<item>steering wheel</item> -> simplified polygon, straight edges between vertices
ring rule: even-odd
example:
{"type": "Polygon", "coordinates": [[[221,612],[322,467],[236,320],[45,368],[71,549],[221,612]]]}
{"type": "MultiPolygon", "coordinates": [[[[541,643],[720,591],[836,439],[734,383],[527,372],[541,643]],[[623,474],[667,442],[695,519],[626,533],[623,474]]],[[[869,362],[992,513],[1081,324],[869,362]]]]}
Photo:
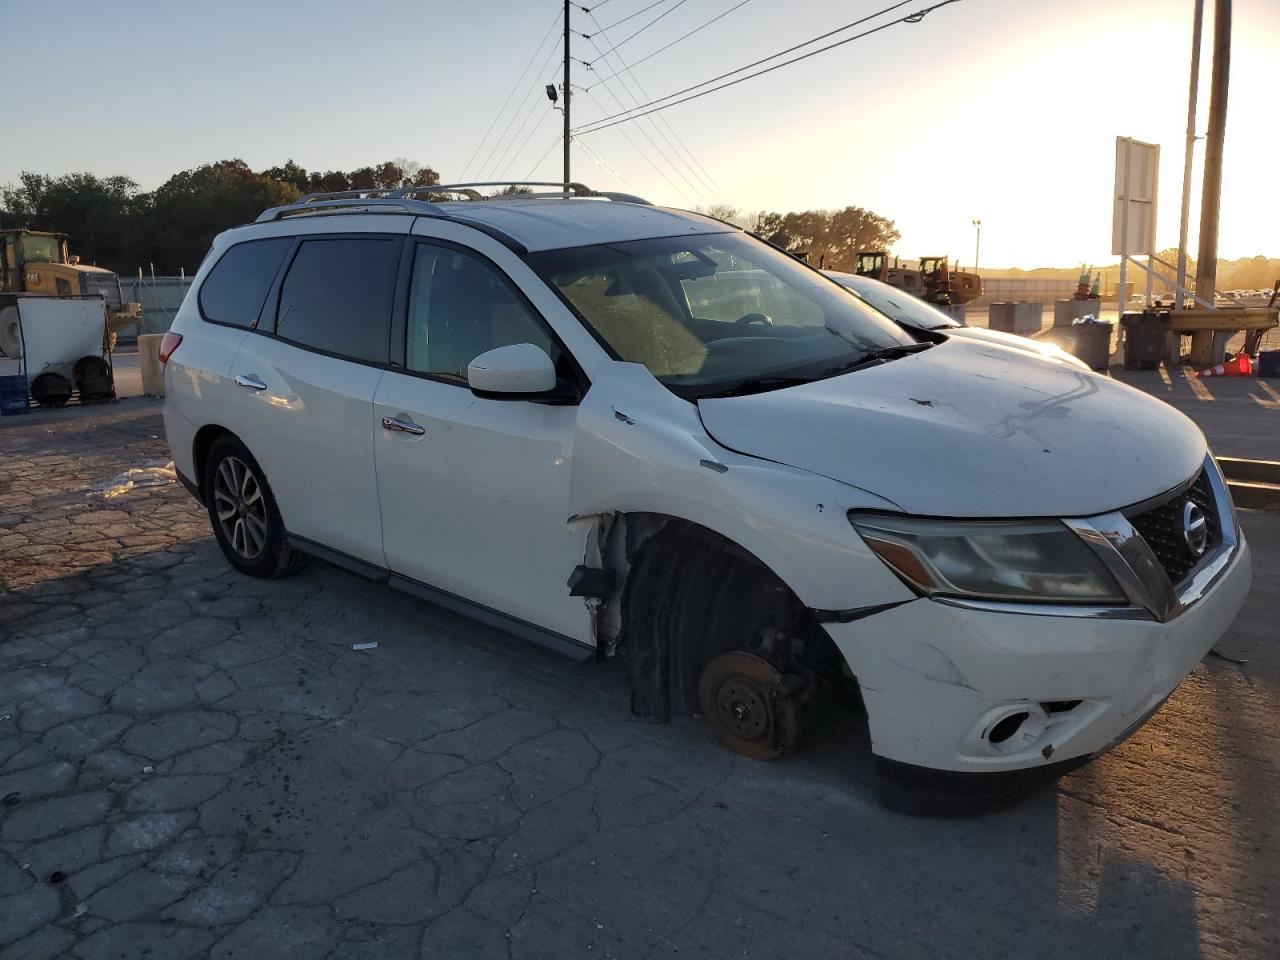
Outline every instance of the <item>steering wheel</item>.
{"type": "Polygon", "coordinates": [[[735,325],[740,326],[744,326],[754,324],[759,324],[769,326],[773,326],[773,320],[768,316],[762,313],[751,313],[741,317],[735,321],[735,325]]]}

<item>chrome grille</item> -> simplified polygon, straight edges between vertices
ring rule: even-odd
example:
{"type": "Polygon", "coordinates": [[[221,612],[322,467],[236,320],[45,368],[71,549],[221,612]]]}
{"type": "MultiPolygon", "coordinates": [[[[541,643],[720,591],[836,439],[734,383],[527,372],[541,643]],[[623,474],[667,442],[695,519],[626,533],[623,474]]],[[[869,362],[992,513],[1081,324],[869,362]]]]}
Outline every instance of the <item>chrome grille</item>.
{"type": "Polygon", "coordinates": [[[1190,487],[1157,506],[1127,518],[1145,540],[1173,584],[1180,584],[1203,557],[1211,555],[1222,542],[1221,520],[1207,473],[1202,469],[1190,487]],[[1194,503],[1203,511],[1207,522],[1208,542],[1205,552],[1200,556],[1194,555],[1187,543],[1183,528],[1183,511],[1188,500],[1194,503]]]}

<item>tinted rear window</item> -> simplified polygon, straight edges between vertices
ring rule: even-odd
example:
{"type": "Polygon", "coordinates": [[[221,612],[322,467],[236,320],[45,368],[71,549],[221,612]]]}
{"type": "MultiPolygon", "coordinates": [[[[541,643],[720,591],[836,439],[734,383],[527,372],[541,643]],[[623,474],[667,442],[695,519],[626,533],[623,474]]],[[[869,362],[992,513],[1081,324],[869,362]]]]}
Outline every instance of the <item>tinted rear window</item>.
{"type": "Polygon", "coordinates": [[[395,283],[402,246],[401,240],[353,238],[303,241],[282,285],[275,334],[300,345],[366,362],[386,362],[395,283]]]}
{"type": "Polygon", "coordinates": [[[211,271],[200,289],[199,304],[205,319],[248,328],[257,320],[282,260],[293,242],[292,238],[274,238],[240,243],[228,249],[211,271]]]}

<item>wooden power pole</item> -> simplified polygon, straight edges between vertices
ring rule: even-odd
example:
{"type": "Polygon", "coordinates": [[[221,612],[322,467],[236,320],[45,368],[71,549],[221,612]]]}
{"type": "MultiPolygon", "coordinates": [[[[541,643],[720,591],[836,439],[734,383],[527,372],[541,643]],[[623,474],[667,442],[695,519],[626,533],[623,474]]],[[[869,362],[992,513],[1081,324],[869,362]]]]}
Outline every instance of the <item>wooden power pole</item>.
{"type": "Polygon", "coordinates": [[[570,155],[571,138],[570,117],[571,91],[570,86],[570,0],[564,0],[563,21],[563,55],[564,59],[563,68],[563,189],[568,194],[571,182],[570,155]]]}
{"type": "Polygon", "coordinates": [[[1208,303],[1214,303],[1222,175],[1222,167],[1230,68],[1232,0],[1215,0],[1214,25],[1214,42],[1209,113],[1207,126],[1202,197],[1200,209],[1200,230],[1197,265],[1196,295],[1208,303]]]}

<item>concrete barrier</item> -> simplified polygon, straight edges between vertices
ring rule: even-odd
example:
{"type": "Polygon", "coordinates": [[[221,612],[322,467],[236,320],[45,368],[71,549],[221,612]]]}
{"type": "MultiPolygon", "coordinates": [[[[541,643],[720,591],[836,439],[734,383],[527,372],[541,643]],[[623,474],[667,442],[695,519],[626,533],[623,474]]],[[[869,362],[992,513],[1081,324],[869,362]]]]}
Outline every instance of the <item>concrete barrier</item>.
{"type": "Polygon", "coordinates": [[[1042,303],[1027,301],[1011,301],[990,304],[988,327],[993,330],[1024,335],[1037,332],[1041,331],[1043,307],[1042,303]]]}
{"type": "Polygon", "coordinates": [[[163,334],[143,334],[138,336],[137,342],[143,393],[149,396],[163,396],[165,392],[163,376],[163,367],[160,362],[159,355],[163,334]]]}

